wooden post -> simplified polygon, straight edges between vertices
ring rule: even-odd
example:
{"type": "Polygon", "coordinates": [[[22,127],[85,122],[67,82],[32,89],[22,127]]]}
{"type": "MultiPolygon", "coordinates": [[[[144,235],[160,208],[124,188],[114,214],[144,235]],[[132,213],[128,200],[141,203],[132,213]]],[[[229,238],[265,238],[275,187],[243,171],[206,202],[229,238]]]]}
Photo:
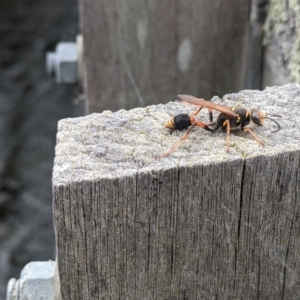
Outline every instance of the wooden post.
{"type": "Polygon", "coordinates": [[[300,39],[300,26],[299,17],[300,5],[299,1],[290,1],[286,2],[278,0],[273,0],[269,1],[263,1],[268,3],[268,11],[266,21],[264,25],[264,47],[263,51],[264,55],[263,60],[262,88],[274,85],[282,85],[291,82],[295,82],[300,83],[300,55],[299,51],[300,39]]]}
{"type": "Polygon", "coordinates": [[[101,0],[95,1],[81,0],[81,25],[84,42],[86,75],[85,92],[90,112],[101,112],[105,109],[117,110],[123,108],[128,109],[136,107],[173,101],[176,93],[200,94],[208,99],[215,95],[222,95],[229,92],[236,92],[244,88],[245,84],[246,63],[251,0],[201,0],[169,1],[153,0],[149,3],[144,1],[134,0],[121,1],[117,0],[101,0]]]}
{"type": "MultiPolygon", "coordinates": [[[[231,134],[231,151],[226,154],[226,135],[221,131],[213,133],[197,128],[193,129],[188,139],[168,157],[161,159],[156,158],[167,150],[182,136],[183,132],[175,131],[172,135],[162,126],[172,115],[192,110],[175,103],[139,108],[128,111],[123,110],[113,113],[109,111],[73,119],[66,119],[59,122],[55,163],[53,175],[54,214],[57,258],[63,299],[210,299],[214,298],[231,299],[295,299],[299,296],[300,276],[300,223],[298,219],[300,212],[300,168],[300,119],[299,115],[300,97],[300,85],[292,84],[286,86],[268,88],[262,92],[247,90],[224,96],[222,100],[216,97],[211,101],[228,105],[243,105],[264,110],[270,114],[280,114],[281,131],[272,133],[276,126],[268,119],[263,126],[253,130],[267,145],[262,147],[247,134],[231,134]]],[[[208,115],[203,111],[199,118],[206,120],[208,115]]]]}

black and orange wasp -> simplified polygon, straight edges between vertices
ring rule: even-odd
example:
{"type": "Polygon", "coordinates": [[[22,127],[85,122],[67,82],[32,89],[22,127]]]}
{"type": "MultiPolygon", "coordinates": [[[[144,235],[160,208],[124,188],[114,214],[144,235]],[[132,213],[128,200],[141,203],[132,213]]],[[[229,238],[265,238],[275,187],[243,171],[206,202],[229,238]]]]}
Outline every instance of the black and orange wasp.
{"type": "MultiPolygon", "coordinates": [[[[262,126],[264,119],[269,119],[277,125],[277,130],[271,132],[273,133],[280,130],[280,125],[273,119],[269,117],[263,112],[257,109],[251,109],[240,106],[230,106],[220,105],[207,100],[202,99],[189,95],[178,95],[178,102],[184,105],[199,107],[193,114],[180,114],[168,120],[164,127],[175,130],[179,130],[189,128],[185,134],[181,138],[170,150],[164,153],[161,157],[164,157],[168,155],[173,151],[187,138],[193,127],[201,127],[206,130],[214,132],[220,128],[227,132],[227,152],[229,152],[230,146],[230,131],[239,128],[244,132],[248,132],[260,145],[264,146],[263,141],[258,138],[250,128],[245,128],[245,126],[249,125],[251,121],[258,126],[262,126]],[[196,119],[197,116],[203,108],[208,109],[210,123],[204,123],[201,121],[196,119]],[[220,112],[215,122],[213,122],[213,116],[212,111],[214,110],[220,112]],[[213,128],[208,127],[214,125],[216,126],[213,128]]],[[[277,115],[272,115],[276,117],[281,117],[277,115]]]]}

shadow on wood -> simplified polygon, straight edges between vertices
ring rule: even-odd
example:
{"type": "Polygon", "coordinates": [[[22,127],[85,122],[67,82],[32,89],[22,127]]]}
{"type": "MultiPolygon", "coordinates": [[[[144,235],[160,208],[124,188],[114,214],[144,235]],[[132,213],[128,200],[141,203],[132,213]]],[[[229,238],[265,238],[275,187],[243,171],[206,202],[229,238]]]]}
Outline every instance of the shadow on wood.
{"type": "MultiPolygon", "coordinates": [[[[222,132],[211,133],[195,128],[185,142],[168,157],[160,160],[156,158],[172,146],[184,132],[176,132],[171,135],[162,125],[173,115],[190,110],[175,103],[147,107],[113,113],[109,111],[74,119],[66,119],[59,122],[53,181],[54,209],[58,265],[63,299],[210,299],[214,298],[233,299],[296,299],[298,294],[300,281],[300,225],[298,218],[300,211],[300,185],[299,178],[300,132],[299,127],[300,85],[292,84],[286,86],[268,88],[262,92],[247,90],[224,96],[222,100],[216,97],[212,101],[229,105],[243,105],[264,110],[268,113],[283,115],[279,122],[282,128],[279,132],[273,134],[274,124],[266,120],[264,126],[253,130],[267,144],[263,148],[249,135],[231,134],[231,152],[226,154],[226,135],[222,132]]],[[[203,111],[201,117],[204,121],[208,115],[203,111]]]]}

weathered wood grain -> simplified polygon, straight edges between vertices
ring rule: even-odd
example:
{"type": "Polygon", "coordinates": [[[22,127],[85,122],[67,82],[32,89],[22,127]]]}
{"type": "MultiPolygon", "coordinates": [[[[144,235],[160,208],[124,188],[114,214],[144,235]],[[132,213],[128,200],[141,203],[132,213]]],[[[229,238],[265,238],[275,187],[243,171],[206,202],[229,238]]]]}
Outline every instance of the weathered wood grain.
{"type": "MultiPolygon", "coordinates": [[[[222,131],[214,133],[195,128],[188,139],[168,157],[160,160],[156,158],[167,150],[179,139],[183,132],[175,132],[171,135],[163,126],[171,115],[190,110],[175,103],[139,108],[128,111],[123,110],[113,113],[109,111],[74,119],[66,119],[59,122],[53,180],[54,215],[57,249],[57,258],[63,299],[297,299],[299,295],[300,275],[300,227],[299,223],[300,203],[300,173],[299,169],[300,151],[300,85],[292,84],[286,86],[268,88],[264,91],[245,91],[224,96],[222,100],[215,97],[211,101],[233,105],[239,104],[263,109],[270,114],[279,114],[283,116],[278,121],[282,128],[278,133],[270,133],[276,127],[267,119],[263,127],[255,128],[255,132],[267,145],[262,147],[248,135],[239,133],[231,134],[231,152],[226,154],[226,136],[222,131]]],[[[205,120],[208,116],[203,112],[200,117],[205,120]]]]}
{"type": "Polygon", "coordinates": [[[205,0],[167,1],[153,0],[149,2],[133,0],[122,1],[118,0],[101,0],[95,1],[81,0],[81,14],[82,32],[84,39],[86,75],[86,86],[85,92],[90,112],[101,112],[105,109],[117,110],[123,108],[128,109],[136,107],[168,102],[174,100],[174,93],[200,94],[206,98],[210,98],[214,95],[222,95],[229,92],[238,91],[244,88],[248,37],[249,28],[250,0],[205,0]]]}

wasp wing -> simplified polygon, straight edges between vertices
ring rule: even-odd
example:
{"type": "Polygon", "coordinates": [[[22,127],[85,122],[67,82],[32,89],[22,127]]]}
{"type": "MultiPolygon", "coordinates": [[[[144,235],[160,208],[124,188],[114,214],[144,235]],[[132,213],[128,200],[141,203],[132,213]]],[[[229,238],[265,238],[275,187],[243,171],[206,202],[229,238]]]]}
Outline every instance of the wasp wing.
{"type": "Polygon", "coordinates": [[[220,112],[233,117],[238,117],[238,113],[237,115],[230,107],[216,104],[206,100],[194,97],[194,96],[189,95],[185,95],[179,94],[181,95],[178,95],[179,100],[176,100],[180,103],[184,105],[188,103],[189,105],[196,106],[200,106],[219,111],[220,112]]]}

